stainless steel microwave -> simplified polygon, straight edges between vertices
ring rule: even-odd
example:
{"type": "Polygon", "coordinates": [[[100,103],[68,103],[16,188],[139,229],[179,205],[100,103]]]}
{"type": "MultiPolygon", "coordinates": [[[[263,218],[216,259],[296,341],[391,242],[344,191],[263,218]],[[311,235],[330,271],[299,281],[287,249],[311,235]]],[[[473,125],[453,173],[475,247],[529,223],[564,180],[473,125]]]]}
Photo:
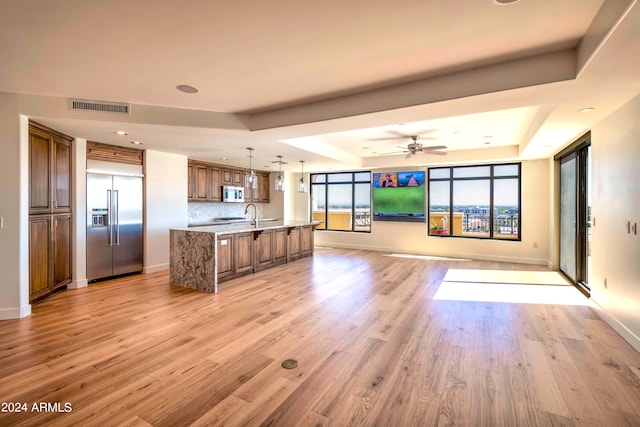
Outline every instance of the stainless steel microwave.
{"type": "Polygon", "coordinates": [[[244,202],[244,187],[234,186],[223,186],[222,188],[223,202],[240,202],[240,203],[244,202]]]}

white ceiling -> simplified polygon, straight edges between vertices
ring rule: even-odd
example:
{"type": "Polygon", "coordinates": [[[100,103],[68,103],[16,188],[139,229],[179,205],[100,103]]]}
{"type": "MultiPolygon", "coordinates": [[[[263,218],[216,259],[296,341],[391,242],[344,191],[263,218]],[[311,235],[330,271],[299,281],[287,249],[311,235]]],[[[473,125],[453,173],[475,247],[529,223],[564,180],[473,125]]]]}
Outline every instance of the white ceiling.
{"type": "Polygon", "coordinates": [[[31,115],[39,121],[76,137],[126,146],[132,140],[142,140],[144,148],[175,152],[218,163],[247,166],[247,146],[255,147],[254,167],[268,170],[276,155],[283,155],[289,170],[299,170],[298,160],[306,160],[305,170],[343,169],[547,157],[580,135],[640,92],[640,6],[634,0],[524,0],[501,6],[490,0],[460,0],[453,2],[414,0],[325,1],[311,5],[293,0],[252,1],[78,1],[0,0],[0,91],[41,96],[32,99],[38,113],[31,115]],[[73,98],[132,103],[132,116],[68,111],[66,99],[73,98]],[[422,144],[447,146],[448,156],[379,156],[375,153],[399,152],[411,139],[379,140],[398,134],[422,136],[422,144]],[[175,89],[180,83],[198,87],[198,94],[185,94],[175,89]],[[581,107],[596,107],[591,113],[577,113],[581,107]],[[126,130],[127,136],[114,135],[115,130],[126,130]]]}

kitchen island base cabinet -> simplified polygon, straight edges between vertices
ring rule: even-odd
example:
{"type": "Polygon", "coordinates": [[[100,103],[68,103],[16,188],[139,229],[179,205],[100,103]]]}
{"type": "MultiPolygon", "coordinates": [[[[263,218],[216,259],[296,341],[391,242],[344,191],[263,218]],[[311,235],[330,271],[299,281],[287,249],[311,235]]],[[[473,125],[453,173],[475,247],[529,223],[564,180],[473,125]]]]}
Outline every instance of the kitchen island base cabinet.
{"type": "Polygon", "coordinates": [[[217,272],[218,282],[238,277],[253,272],[253,233],[251,232],[233,234],[219,235],[217,239],[217,272]]]}
{"type": "Polygon", "coordinates": [[[244,224],[196,227],[188,229],[170,229],[170,280],[173,284],[209,292],[217,292],[219,283],[295,260],[307,256],[313,256],[313,229],[318,226],[318,222],[289,221],[276,224],[271,222],[263,224],[244,224]]]}
{"type": "Polygon", "coordinates": [[[266,269],[278,265],[283,264],[287,262],[287,229],[275,229],[273,230],[267,230],[259,232],[255,232],[255,257],[254,272],[266,269]]]}
{"type": "Polygon", "coordinates": [[[289,242],[288,260],[295,260],[307,256],[311,256],[313,253],[314,242],[313,227],[312,225],[289,228],[289,236],[288,244],[289,242]]]}

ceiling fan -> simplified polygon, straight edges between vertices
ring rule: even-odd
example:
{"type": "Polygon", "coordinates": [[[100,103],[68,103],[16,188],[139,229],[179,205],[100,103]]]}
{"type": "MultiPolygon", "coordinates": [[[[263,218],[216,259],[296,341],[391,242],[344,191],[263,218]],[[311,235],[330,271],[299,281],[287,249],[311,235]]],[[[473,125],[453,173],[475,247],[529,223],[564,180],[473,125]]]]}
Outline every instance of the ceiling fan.
{"type": "Polygon", "coordinates": [[[417,142],[420,137],[419,135],[404,135],[401,137],[407,138],[411,138],[413,142],[408,143],[406,147],[398,146],[397,148],[404,149],[401,151],[387,153],[383,153],[380,155],[391,155],[403,153],[407,153],[407,158],[419,153],[428,154],[441,155],[445,155],[448,153],[437,150],[447,149],[447,147],[442,145],[436,146],[425,146],[422,144],[417,142]]]}

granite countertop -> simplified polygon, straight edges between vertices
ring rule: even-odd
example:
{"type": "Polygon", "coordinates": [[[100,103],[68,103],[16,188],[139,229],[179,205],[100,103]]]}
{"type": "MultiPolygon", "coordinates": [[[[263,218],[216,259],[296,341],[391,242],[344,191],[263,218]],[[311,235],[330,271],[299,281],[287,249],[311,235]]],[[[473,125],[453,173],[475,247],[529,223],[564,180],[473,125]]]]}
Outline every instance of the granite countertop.
{"type": "MultiPolygon", "coordinates": [[[[197,227],[210,226],[232,224],[244,224],[253,223],[253,220],[248,218],[236,219],[217,219],[215,218],[207,220],[194,222],[189,224],[188,227],[197,227]]],[[[258,218],[258,222],[263,222],[278,221],[278,218],[258,218]]]]}
{"type": "Polygon", "coordinates": [[[281,228],[298,227],[308,225],[318,225],[322,223],[319,221],[281,221],[283,220],[272,221],[258,220],[258,224],[253,224],[253,222],[227,223],[213,225],[193,227],[175,229],[175,230],[196,232],[228,234],[245,232],[250,231],[256,231],[281,228]]]}

